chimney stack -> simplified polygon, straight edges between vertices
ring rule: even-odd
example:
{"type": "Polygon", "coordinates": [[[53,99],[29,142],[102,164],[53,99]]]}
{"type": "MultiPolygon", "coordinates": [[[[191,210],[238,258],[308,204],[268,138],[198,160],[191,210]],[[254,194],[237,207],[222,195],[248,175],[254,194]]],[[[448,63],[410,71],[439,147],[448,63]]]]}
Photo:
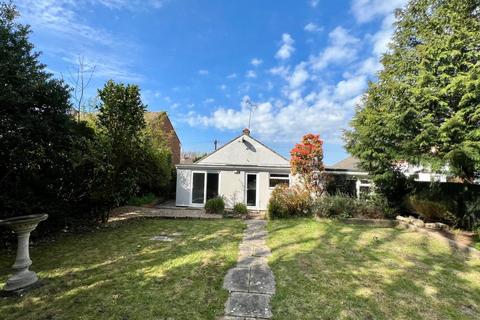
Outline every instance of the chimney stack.
{"type": "Polygon", "coordinates": [[[244,135],[245,135],[249,136],[250,134],[250,130],[248,128],[244,128],[246,129],[242,129],[244,130],[242,131],[244,135]]]}

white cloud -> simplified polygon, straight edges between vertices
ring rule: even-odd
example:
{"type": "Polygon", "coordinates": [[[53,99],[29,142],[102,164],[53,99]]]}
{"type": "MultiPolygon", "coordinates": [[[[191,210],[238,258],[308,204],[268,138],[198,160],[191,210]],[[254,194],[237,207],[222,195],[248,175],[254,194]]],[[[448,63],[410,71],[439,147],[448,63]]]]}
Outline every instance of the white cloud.
{"type": "Polygon", "coordinates": [[[359,39],[351,35],[347,30],[340,26],[329,33],[329,46],[320,53],[319,55],[312,58],[312,65],[315,70],[320,70],[326,68],[330,64],[339,63],[343,63],[343,64],[351,62],[356,56],[357,52],[357,44],[359,43],[359,39]]]}
{"type": "Polygon", "coordinates": [[[198,69],[198,74],[204,76],[209,74],[209,71],[205,69],[200,69],[199,71],[198,69]]]}
{"type": "Polygon", "coordinates": [[[253,58],[251,61],[251,64],[256,67],[262,64],[263,62],[262,60],[257,58],[253,58]]]}
{"type": "Polygon", "coordinates": [[[301,87],[309,78],[309,74],[306,69],[306,63],[299,63],[301,64],[297,65],[294,71],[290,77],[288,78],[290,88],[295,89],[301,87]]]}
{"type": "Polygon", "coordinates": [[[305,31],[314,33],[315,32],[319,32],[323,30],[323,28],[318,26],[317,24],[311,22],[306,25],[305,25],[304,29],[305,31]]]}
{"type": "Polygon", "coordinates": [[[397,8],[401,8],[406,4],[408,0],[353,0],[352,5],[352,11],[358,23],[363,23],[368,22],[379,16],[384,16],[393,12],[397,8]]]}
{"type": "Polygon", "coordinates": [[[319,0],[309,0],[309,5],[314,8],[318,6],[319,2],[319,0]]]}
{"type": "Polygon", "coordinates": [[[382,24],[381,29],[373,35],[372,39],[373,47],[373,51],[376,56],[379,57],[388,50],[388,45],[390,42],[394,31],[393,29],[393,25],[395,21],[395,17],[393,13],[392,13],[384,17],[382,24]]]}
{"type": "MultiPolygon", "coordinates": [[[[339,25],[328,34],[328,44],[316,55],[295,65],[290,65],[284,61],[289,58],[294,50],[292,37],[286,34],[282,37],[281,47],[276,56],[280,61],[278,65],[269,69],[268,73],[275,77],[264,82],[263,92],[255,92],[258,101],[258,108],[253,112],[251,129],[254,136],[269,142],[287,142],[292,143],[299,140],[307,132],[319,133],[329,143],[341,143],[342,129],[346,129],[356,106],[361,102],[361,98],[368,86],[368,83],[382,67],[379,61],[380,57],[387,49],[393,30],[392,28],[393,16],[392,12],[378,9],[378,13],[373,13],[368,19],[381,18],[382,24],[375,33],[361,35],[359,30],[353,33],[339,25]],[[337,71],[343,71],[342,79],[334,81],[330,71],[320,72],[332,65],[341,66],[337,71]]],[[[213,127],[222,130],[232,130],[239,131],[247,125],[249,112],[245,102],[248,97],[244,97],[238,106],[225,106],[219,107],[206,114],[191,112],[185,115],[185,121],[194,126],[213,127]]],[[[314,32],[316,25],[304,29],[309,32],[314,32]]],[[[376,1],[363,1],[363,3],[373,3],[376,1]]],[[[252,84],[245,84],[249,89],[252,84]]],[[[362,19],[367,19],[366,15],[362,19]]]]}
{"type": "Polygon", "coordinates": [[[290,67],[288,66],[278,66],[270,69],[269,72],[270,73],[273,75],[275,75],[280,76],[285,78],[288,75],[290,67]]]}
{"type": "Polygon", "coordinates": [[[289,58],[295,50],[293,46],[294,41],[292,37],[287,33],[282,34],[282,44],[280,48],[277,52],[275,56],[277,58],[283,60],[285,60],[289,58]]]}
{"type": "Polygon", "coordinates": [[[249,78],[256,78],[257,76],[256,72],[252,70],[248,70],[246,73],[246,77],[249,78]]]}
{"type": "Polygon", "coordinates": [[[223,85],[220,85],[220,89],[223,91],[224,91],[228,88],[227,87],[225,84],[221,84],[223,85]]]}
{"type": "Polygon", "coordinates": [[[365,75],[358,75],[348,79],[338,82],[335,89],[334,93],[335,99],[342,101],[359,95],[363,93],[367,86],[367,79],[365,75]]]}
{"type": "Polygon", "coordinates": [[[228,79],[232,79],[237,78],[237,74],[236,73],[232,73],[228,75],[227,78],[228,79]]]}

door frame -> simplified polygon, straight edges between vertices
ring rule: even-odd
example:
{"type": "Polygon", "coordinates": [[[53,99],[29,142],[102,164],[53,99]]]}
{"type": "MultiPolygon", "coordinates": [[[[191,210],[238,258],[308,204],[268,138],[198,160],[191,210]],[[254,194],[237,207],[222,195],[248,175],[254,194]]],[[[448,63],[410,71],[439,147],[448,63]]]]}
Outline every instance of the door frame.
{"type": "Polygon", "coordinates": [[[245,183],[244,192],[244,202],[248,209],[254,209],[254,210],[258,209],[259,205],[259,173],[257,172],[245,172],[245,176],[244,179],[245,183]],[[248,175],[255,175],[256,177],[256,201],[255,206],[249,206],[247,200],[247,196],[248,180],[248,175]]]}
{"type": "Polygon", "coordinates": [[[221,171],[209,170],[194,170],[191,172],[190,187],[190,195],[189,202],[190,200],[189,206],[196,207],[202,207],[204,206],[206,202],[207,188],[207,177],[208,173],[217,173],[218,175],[218,188],[217,192],[219,197],[220,195],[220,189],[221,175],[221,171]],[[194,173],[203,173],[204,175],[204,182],[203,199],[203,203],[193,203],[193,179],[194,173]]]}

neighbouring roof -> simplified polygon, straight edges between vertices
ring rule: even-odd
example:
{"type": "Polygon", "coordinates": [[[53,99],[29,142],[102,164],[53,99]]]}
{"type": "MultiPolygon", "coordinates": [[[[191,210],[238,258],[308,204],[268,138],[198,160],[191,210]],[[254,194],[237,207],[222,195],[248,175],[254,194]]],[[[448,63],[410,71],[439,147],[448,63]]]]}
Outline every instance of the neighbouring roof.
{"type": "Polygon", "coordinates": [[[328,169],[340,170],[353,171],[365,171],[360,167],[360,163],[359,159],[352,156],[350,156],[338,162],[331,166],[328,166],[328,169]]]}

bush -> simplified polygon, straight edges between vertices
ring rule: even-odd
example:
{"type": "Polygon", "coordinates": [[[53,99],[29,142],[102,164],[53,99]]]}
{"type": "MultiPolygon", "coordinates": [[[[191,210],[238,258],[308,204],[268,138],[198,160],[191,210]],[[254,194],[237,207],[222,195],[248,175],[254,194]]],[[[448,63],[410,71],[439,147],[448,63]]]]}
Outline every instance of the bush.
{"type": "Polygon", "coordinates": [[[268,206],[268,215],[270,219],[281,218],[287,218],[311,216],[312,200],[309,191],[296,187],[289,187],[283,184],[279,184],[273,191],[268,206]]]}
{"type": "Polygon", "coordinates": [[[208,199],[205,205],[205,209],[206,213],[215,214],[223,214],[224,212],[225,206],[223,198],[219,197],[216,198],[208,199]]]}
{"type": "Polygon", "coordinates": [[[427,221],[436,222],[442,222],[450,226],[470,230],[474,229],[480,220],[480,186],[478,185],[455,183],[438,183],[416,182],[412,195],[407,198],[406,203],[407,208],[416,213],[422,218],[427,221]]]}
{"type": "Polygon", "coordinates": [[[361,199],[355,198],[342,194],[337,194],[335,195],[326,195],[317,199],[314,204],[313,209],[314,214],[319,217],[330,218],[360,218],[379,219],[387,217],[392,217],[394,214],[393,210],[389,208],[385,199],[377,196],[366,199],[361,199]]]}
{"type": "Polygon", "coordinates": [[[349,218],[353,217],[356,209],[356,199],[342,194],[338,194],[336,195],[327,195],[319,198],[315,203],[313,208],[315,215],[319,217],[332,218],[349,218]]]}
{"type": "Polygon", "coordinates": [[[233,212],[236,214],[242,215],[246,215],[248,212],[246,205],[243,203],[236,203],[233,208],[233,212]]]}
{"type": "Polygon", "coordinates": [[[156,200],[156,196],[152,193],[145,194],[147,195],[133,197],[128,200],[127,204],[133,206],[142,206],[146,205],[151,204],[156,200]]]}

